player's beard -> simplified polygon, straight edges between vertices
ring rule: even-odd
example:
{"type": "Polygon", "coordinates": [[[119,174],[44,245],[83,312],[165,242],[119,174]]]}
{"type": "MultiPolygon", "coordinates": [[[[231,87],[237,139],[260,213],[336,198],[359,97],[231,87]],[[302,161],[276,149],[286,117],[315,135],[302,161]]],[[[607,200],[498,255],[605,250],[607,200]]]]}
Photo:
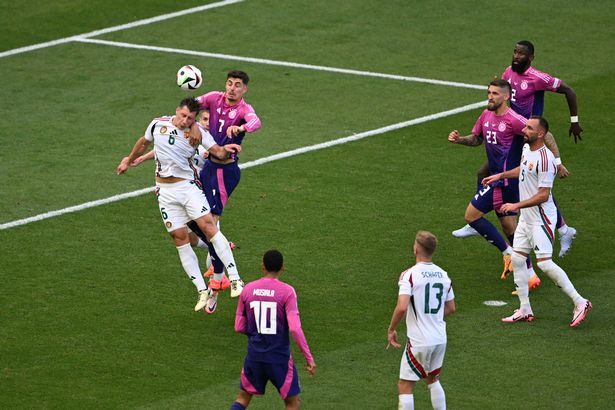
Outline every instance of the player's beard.
{"type": "Polygon", "coordinates": [[[487,108],[490,111],[496,111],[502,104],[503,103],[497,104],[495,102],[493,103],[488,103],[487,108]]]}
{"type": "Polygon", "coordinates": [[[517,63],[513,61],[511,64],[511,69],[515,72],[519,74],[523,74],[526,71],[529,66],[529,64],[525,62],[521,62],[517,63]]]}

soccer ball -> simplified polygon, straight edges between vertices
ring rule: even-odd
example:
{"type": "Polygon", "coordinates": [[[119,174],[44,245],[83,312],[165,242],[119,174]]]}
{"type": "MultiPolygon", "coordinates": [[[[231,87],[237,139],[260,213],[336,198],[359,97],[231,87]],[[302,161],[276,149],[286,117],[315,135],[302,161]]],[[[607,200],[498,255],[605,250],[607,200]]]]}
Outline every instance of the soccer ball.
{"type": "Polygon", "coordinates": [[[177,85],[181,88],[185,90],[192,90],[196,89],[200,87],[202,83],[202,75],[200,70],[196,67],[192,65],[185,65],[178,70],[177,75],[177,85]]]}

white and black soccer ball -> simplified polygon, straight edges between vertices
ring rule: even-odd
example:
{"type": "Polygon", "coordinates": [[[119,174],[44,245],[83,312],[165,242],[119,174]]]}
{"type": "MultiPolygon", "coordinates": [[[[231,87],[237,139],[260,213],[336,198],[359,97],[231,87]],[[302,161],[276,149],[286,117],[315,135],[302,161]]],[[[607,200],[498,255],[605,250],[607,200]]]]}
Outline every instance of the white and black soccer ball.
{"type": "Polygon", "coordinates": [[[190,65],[185,65],[178,70],[177,75],[177,85],[181,88],[185,90],[192,90],[196,89],[200,87],[203,81],[202,73],[196,66],[190,65]]]}

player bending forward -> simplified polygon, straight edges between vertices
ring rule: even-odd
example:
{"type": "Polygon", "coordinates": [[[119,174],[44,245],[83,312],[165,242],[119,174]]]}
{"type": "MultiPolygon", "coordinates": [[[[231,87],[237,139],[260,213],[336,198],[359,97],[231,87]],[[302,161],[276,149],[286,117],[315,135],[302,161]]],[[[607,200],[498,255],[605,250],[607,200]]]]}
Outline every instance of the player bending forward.
{"type": "Polygon", "coordinates": [[[529,275],[525,261],[531,251],[535,252],[538,266],[571,298],[574,304],[573,316],[570,326],[575,327],[581,323],[592,306],[591,302],[580,295],[576,290],[564,270],[552,261],[553,244],[557,212],[552,196],[552,189],[557,170],[554,154],[544,145],[544,137],[549,130],[548,122],[542,117],[534,116],[528,120],[523,131],[526,143],[523,148],[520,167],[493,175],[482,180],[485,185],[491,184],[504,178],[519,178],[519,192],[520,202],[503,204],[501,208],[506,212],[515,212],[520,210],[520,218],[514,236],[512,259],[514,278],[521,307],[510,316],[501,320],[508,323],[535,320],[529,299],[528,285],[529,275]]]}
{"type": "Polygon", "coordinates": [[[235,331],[248,335],[248,351],[241,374],[240,391],[230,410],[242,410],[248,407],[253,395],[263,395],[267,382],[271,381],[278,391],[285,403],[286,409],[300,409],[299,397],[300,389],[297,370],[290,352],[289,332],[298,345],[307,363],[307,372],[311,377],[315,372],[316,366],[301,327],[296,294],[293,287],[279,280],[279,277],[284,270],[282,254],[276,250],[270,250],[264,254],[262,269],[263,277],[246,285],[239,299],[235,321],[235,331]]]}
{"type": "Polygon", "coordinates": [[[416,236],[413,248],[416,264],[401,274],[399,282],[399,295],[388,330],[388,346],[401,347],[398,341],[396,328],[405,315],[408,340],[401,362],[398,389],[400,410],[414,410],[413,390],[417,381],[424,378],[430,392],[433,409],[442,410],[446,408],[445,393],[438,379],[443,362],[447,341],[445,316],[455,312],[454,293],[447,273],[431,261],[437,245],[437,239],[431,232],[419,231],[416,236]]]}

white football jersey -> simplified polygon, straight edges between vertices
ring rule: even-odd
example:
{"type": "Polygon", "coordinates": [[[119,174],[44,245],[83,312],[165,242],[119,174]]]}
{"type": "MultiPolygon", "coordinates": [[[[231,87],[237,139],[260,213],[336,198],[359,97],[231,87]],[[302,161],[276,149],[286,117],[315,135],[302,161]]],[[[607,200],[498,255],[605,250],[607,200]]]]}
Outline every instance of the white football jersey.
{"type": "MultiPolygon", "coordinates": [[[[176,177],[188,180],[198,179],[198,172],[194,166],[193,159],[196,149],[189,144],[184,130],[178,128],[173,125],[172,121],[174,117],[161,117],[153,120],[146,129],[145,136],[146,140],[154,142],[154,146],[156,166],[156,176],[165,177],[176,177]]],[[[206,150],[210,148],[216,143],[208,132],[199,125],[202,136],[202,144],[206,150]]]]}
{"type": "Polygon", "coordinates": [[[193,156],[192,161],[199,174],[202,169],[207,159],[206,155],[208,151],[207,150],[203,145],[197,145],[195,155],[193,156]]]}
{"type": "MultiPolygon", "coordinates": [[[[519,186],[520,200],[522,201],[530,198],[537,194],[540,187],[545,187],[552,188],[555,177],[557,173],[557,168],[553,153],[545,146],[535,151],[530,150],[529,144],[525,144],[522,153],[519,178],[519,186]]],[[[551,191],[547,201],[536,206],[520,209],[520,217],[526,223],[530,225],[541,225],[555,223],[557,216],[557,210],[553,200],[551,191]]]]}
{"type": "Polygon", "coordinates": [[[448,274],[438,266],[432,263],[420,262],[402,273],[399,282],[399,295],[410,295],[410,303],[406,317],[407,333],[411,346],[431,346],[446,343],[447,339],[446,332],[446,323],[444,319],[444,303],[454,299],[454,294],[448,274]]]}

